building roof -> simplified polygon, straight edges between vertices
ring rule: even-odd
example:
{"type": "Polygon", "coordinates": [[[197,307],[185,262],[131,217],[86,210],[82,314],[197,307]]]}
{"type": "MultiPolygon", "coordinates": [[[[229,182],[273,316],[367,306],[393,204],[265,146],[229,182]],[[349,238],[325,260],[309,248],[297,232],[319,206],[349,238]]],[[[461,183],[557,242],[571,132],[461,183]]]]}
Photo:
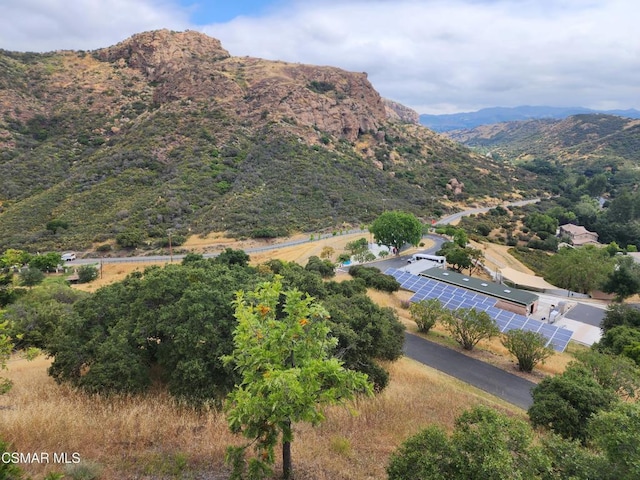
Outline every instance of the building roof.
{"type": "Polygon", "coordinates": [[[503,279],[508,281],[517,286],[528,287],[536,290],[543,291],[548,289],[557,291],[558,287],[557,287],[547,282],[541,277],[518,271],[509,267],[499,269],[503,279]]]}
{"type": "Polygon", "coordinates": [[[496,298],[508,301],[515,304],[522,305],[530,305],[540,298],[535,294],[489,281],[463,275],[456,272],[434,268],[420,272],[420,275],[429,278],[445,283],[480,293],[496,298]]]}
{"type": "Polygon", "coordinates": [[[560,229],[572,235],[578,235],[591,234],[596,236],[597,238],[597,233],[589,231],[585,227],[572,224],[567,224],[560,226],[560,229]]]}

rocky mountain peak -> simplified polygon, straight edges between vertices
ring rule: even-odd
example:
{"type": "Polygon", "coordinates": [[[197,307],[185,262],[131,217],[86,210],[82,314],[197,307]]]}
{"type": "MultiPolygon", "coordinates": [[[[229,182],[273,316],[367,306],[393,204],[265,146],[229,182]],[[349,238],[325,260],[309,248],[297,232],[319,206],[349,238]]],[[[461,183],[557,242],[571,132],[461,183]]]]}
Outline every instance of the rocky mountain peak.
{"type": "MultiPolygon", "coordinates": [[[[114,46],[98,50],[94,54],[95,58],[123,70],[143,72],[146,81],[154,85],[153,99],[156,104],[164,104],[176,101],[188,101],[205,102],[223,109],[251,124],[283,121],[293,126],[310,127],[353,141],[364,132],[376,133],[391,113],[396,119],[399,115],[386,107],[383,100],[367,79],[366,73],[348,72],[338,68],[298,64],[247,57],[231,57],[218,40],[194,31],[175,32],[164,29],[137,34],[114,46]]],[[[305,131],[295,132],[304,137],[305,131]]]]}
{"type": "Polygon", "coordinates": [[[129,38],[113,46],[97,50],[96,55],[100,60],[111,62],[119,62],[145,73],[150,81],[156,81],[163,77],[168,71],[178,69],[201,62],[213,62],[231,57],[229,52],[223,48],[220,41],[195,31],[176,32],[164,29],[136,34],[129,38]]]}
{"type": "Polygon", "coordinates": [[[402,123],[420,124],[419,115],[416,111],[397,102],[387,99],[383,99],[384,104],[387,115],[390,120],[395,121],[404,122],[402,123]]]}

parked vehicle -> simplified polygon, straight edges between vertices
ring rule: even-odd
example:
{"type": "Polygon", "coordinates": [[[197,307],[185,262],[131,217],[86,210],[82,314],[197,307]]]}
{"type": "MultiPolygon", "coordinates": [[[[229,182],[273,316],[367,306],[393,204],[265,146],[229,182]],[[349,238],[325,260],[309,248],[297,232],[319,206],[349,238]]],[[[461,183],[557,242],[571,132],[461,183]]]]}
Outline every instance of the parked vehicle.
{"type": "Polygon", "coordinates": [[[442,256],[427,254],[415,254],[406,261],[409,263],[413,263],[420,260],[428,260],[439,264],[444,265],[446,261],[446,257],[442,256]]]}
{"type": "Polygon", "coordinates": [[[76,254],[73,252],[66,252],[68,253],[64,253],[61,257],[63,261],[71,261],[76,260],[76,254]]]}

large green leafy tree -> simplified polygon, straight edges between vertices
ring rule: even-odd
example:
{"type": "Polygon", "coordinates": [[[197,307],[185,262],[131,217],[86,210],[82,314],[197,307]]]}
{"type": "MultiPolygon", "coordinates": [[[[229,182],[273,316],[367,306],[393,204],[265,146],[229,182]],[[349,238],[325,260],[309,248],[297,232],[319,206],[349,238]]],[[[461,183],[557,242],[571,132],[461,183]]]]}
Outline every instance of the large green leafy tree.
{"type": "Polygon", "coordinates": [[[631,258],[623,257],[619,261],[602,286],[602,291],[609,293],[615,294],[615,298],[617,302],[621,302],[625,299],[635,294],[640,292],[640,266],[634,262],[631,258]]]}
{"type": "Polygon", "coordinates": [[[535,212],[526,217],[524,221],[525,225],[535,232],[540,233],[555,234],[556,230],[558,227],[558,220],[548,215],[535,212]]]}
{"type": "MultiPolygon", "coordinates": [[[[344,362],[347,368],[368,374],[377,391],[382,389],[388,384],[388,373],[376,360],[395,360],[401,356],[404,337],[404,327],[393,309],[380,307],[366,295],[366,285],[364,280],[360,278],[338,282],[333,281],[323,282],[319,274],[308,270],[293,262],[284,262],[280,260],[272,260],[267,263],[272,272],[282,276],[282,281],[285,288],[303,291],[317,298],[328,309],[330,316],[329,322],[332,333],[338,340],[334,353],[344,362]]],[[[397,285],[397,281],[393,277],[381,274],[379,270],[362,267],[375,278],[387,278],[397,285]]]]}
{"type": "Polygon", "coordinates": [[[252,293],[237,292],[235,313],[238,323],[233,335],[235,348],[232,354],[225,357],[225,363],[234,365],[241,378],[235,389],[229,394],[227,406],[228,420],[231,430],[252,440],[246,447],[230,448],[229,456],[235,468],[233,473],[240,476],[243,466],[244,449],[253,444],[259,456],[249,461],[249,477],[262,478],[270,473],[270,467],[275,461],[275,446],[282,441],[283,478],[292,478],[291,444],[293,437],[293,423],[303,421],[316,425],[325,418],[319,406],[349,399],[359,392],[372,393],[372,388],[365,375],[345,369],[340,361],[331,355],[337,340],[329,335],[328,312],[312,298],[297,290],[283,291],[281,282],[276,281],[263,284],[252,293]]]}
{"type": "Polygon", "coordinates": [[[549,478],[546,474],[550,469],[550,460],[534,442],[534,436],[531,427],[521,420],[510,418],[486,407],[479,406],[462,414],[457,420],[453,433],[449,436],[439,427],[431,426],[408,440],[392,455],[387,470],[389,480],[459,480],[478,479],[507,480],[520,479],[525,480],[549,478]]]}
{"type": "Polygon", "coordinates": [[[4,310],[1,317],[9,322],[9,329],[18,349],[25,349],[30,347],[45,348],[47,343],[52,337],[59,323],[65,318],[72,314],[74,303],[87,295],[66,285],[57,283],[52,283],[35,287],[18,298],[4,310]]]}
{"type": "Polygon", "coordinates": [[[607,330],[598,343],[593,345],[599,352],[608,353],[617,356],[622,355],[630,359],[640,366],[640,329],[624,325],[620,325],[607,330]]]}
{"type": "Polygon", "coordinates": [[[52,339],[46,346],[48,353],[55,357],[49,372],[58,381],[65,381],[90,391],[115,391],[134,392],[146,389],[154,377],[166,383],[174,395],[191,400],[201,402],[223,397],[232,387],[235,381],[234,372],[223,364],[220,357],[232,351],[232,333],[236,323],[232,304],[235,290],[250,288],[260,279],[252,268],[236,265],[224,265],[215,261],[201,260],[185,265],[170,265],[164,268],[155,267],[131,275],[124,281],[101,288],[94,294],[76,303],[72,314],[62,319],[52,339]]]}
{"type": "Polygon", "coordinates": [[[402,354],[402,349],[404,341],[404,327],[394,310],[390,308],[382,308],[377,305],[365,294],[346,295],[344,293],[329,296],[321,302],[326,307],[330,315],[329,323],[332,334],[338,339],[334,352],[336,356],[342,360],[346,368],[366,373],[374,385],[376,391],[382,390],[388,383],[388,373],[378,364],[377,360],[393,361],[398,359],[402,354]]]}
{"type": "Polygon", "coordinates": [[[615,262],[605,250],[588,245],[578,248],[562,248],[548,261],[544,276],[546,280],[558,287],[581,293],[588,293],[593,290],[599,289],[613,271],[615,262]]]}
{"type": "Polygon", "coordinates": [[[5,268],[16,266],[20,266],[24,265],[28,263],[31,257],[29,253],[22,250],[14,249],[6,249],[0,257],[0,267],[5,268]]]}
{"type": "Polygon", "coordinates": [[[624,399],[628,399],[636,397],[640,391],[640,369],[632,360],[621,355],[613,355],[606,352],[599,351],[597,346],[593,345],[592,349],[576,353],[576,361],[569,364],[569,370],[579,366],[585,368],[589,371],[596,382],[604,388],[613,392],[620,397],[624,399]]]}
{"type": "Polygon", "coordinates": [[[611,303],[608,307],[604,318],[601,325],[602,330],[606,334],[608,330],[618,326],[626,326],[634,328],[640,328],[640,310],[637,309],[629,305],[621,303],[611,303]]]}
{"type": "Polygon", "coordinates": [[[33,256],[32,256],[29,262],[29,266],[32,268],[36,268],[44,272],[52,272],[56,270],[57,266],[61,264],[62,262],[61,254],[54,252],[50,252],[33,256]]]}
{"type": "Polygon", "coordinates": [[[465,269],[469,269],[469,274],[471,275],[475,269],[481,267],[484,256],[481,250],[468,246],[463,247],[455,241],[453,242],[447,242],[443,243],[440,249],[435,253],[446,257],[446,260],[453,270],[460,272],[465,269]]]}
{"type": "Polygon", "coordinates": [[[546,378],[532,390],[533,403],[528,412],[532,425],[549,429],[567,439],[574,439],[586,443],[587,435],[587,421],[595,414],[601,411],[610,409],[615,403],[617,398],[614,392],[604,387],[597,382],[587,368],[580,366],[575,366],[566,370],[563,374],[546,378]]]}
{"type": "Polygon", "coordinates": [[[623,480],[635,480],[640,478],[640,405],[636,403],[630,403],[622,402],[610,411],[604,411],[599,413],[592,418],[589,425],[591,444],[603,452],[608,464],[607,473],[609,478],[623,480]]]}
{"type": "Polygon", "coordinates": [[[369,227],[370,232],[374,235],[375,241],[379,244],[394,247],[399,251],[405,244],[418,245],[422,237],[422,223],[413,214],[396,211],[383,212],[369,227]]]}

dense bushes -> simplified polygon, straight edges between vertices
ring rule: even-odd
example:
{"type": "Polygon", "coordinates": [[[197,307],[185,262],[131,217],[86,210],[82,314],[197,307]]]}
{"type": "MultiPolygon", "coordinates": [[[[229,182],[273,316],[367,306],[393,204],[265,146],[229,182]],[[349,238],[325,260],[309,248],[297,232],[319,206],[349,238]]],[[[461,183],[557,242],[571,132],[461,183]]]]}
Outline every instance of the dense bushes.
{"type": "Polygon", "coordinates": [[[316,256],[312,256],[308,259],[308,263],[305,267],[306,270],[311,271],[317,272],[322,278],[330,278],[335,276],[335,266],[331,261],[327,260],[323,260],[316,256]]]}
{"type": "Polygon", "coordinates": [[[236,323],[233,304],[236,290],[252,290],[258,282],[273,278],[274,272],[281,276],[284,288],[296,288],[313,296],[326,306],[331,315],[330,325],[339,342],[334,353],[344,361],[346,366],[369,374],[377,389],[383,388],[388,380],[387,373],[376,363],[376,359],[395,360],[402,354],[403,327],[393,310],[380,308],[365,295],[366,287],[361,279],[341,282],[323,282],[319,272],[291,263],[274,260],[257,269],[247,265],[249,257],[245,252],[228,249],[214,259],[206,260],[197,255],[189,256],[182,265],[169,265],[164,268],[154,267],[129,275],[124,281],[104,287],[74,304],[72,309],[57,317],[57,326],[51,340],[41,344],[54,359],[49,371],[57,381],[70,383],[91,392],[115,391],[136,392],[146,390],[155,380],[165,384],[173,395],[195,402],[214,401],[226,393],[236,382],[235,372],[222,364],[221,357],[232,352],[232,333],[236,323]]]}
{"type": "Polygon", "coordinates": [[[640,452],[638,448],[640,427],[640,407],[635,403],[619,403],[611,411],[597,413],[584,424],[588,448],[577,442],[542,432],[534,432],[527,423],[485,407],[475,407],[459,416],[452,433],[448,434],[440,427],[430,426],[405,441],[391,457],[387,470],[389,480],[465,480],[469,479],[522,480],[621,480],[636,480],[640,474],[640,452]]]}
{"type": "Polygon", "coordinates": [[[550,469],[547,461],[535,444],[532,429],[523,421],[511,418],[485,407],[476,407],[460,415],[451,436],[437,426],[430,426],[408,440],[392,455],[387,471],[389,480],[421,480],[518,479],[527,480],[543,478],[543,474],[550,469]]]}
{"type": "Polygon", "coordinates": [[[377,267],[370,267],[359,265],[354,265],[349,268],[349,274],[354,277],[363,279],[368,287],[387,292],[394,292],[399,290],[400,284],[393,276],[384,274],[377,267]]]}

